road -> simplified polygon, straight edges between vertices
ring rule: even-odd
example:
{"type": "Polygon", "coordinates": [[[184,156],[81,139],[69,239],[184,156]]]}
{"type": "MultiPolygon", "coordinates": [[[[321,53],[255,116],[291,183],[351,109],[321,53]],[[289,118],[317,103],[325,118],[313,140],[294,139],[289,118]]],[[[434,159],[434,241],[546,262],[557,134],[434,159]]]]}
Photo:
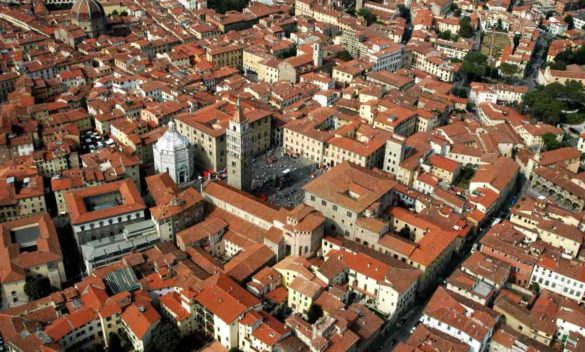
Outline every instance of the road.
{"type": "Polygon", "coordinates": [[[544,35],[540,35],[537,40],[535,48],[535,52],[531,61],[527,69],[526,77],[520,83],[527,85],[530,91],[536,87],[538,74],[543,61],[542,59],[544,50],[546,50],[547,44],[544,35]]]}
{"type": "MultiPolygon", "coordinates": [[[[511,209],[520,196],[529,192],[529,184],[521,177],[518,181],[515,191],[510,194],[499,210],[488,217],[479,231],[464,244],[460,253],[451,260],[451,264],[443,273],[442,277],[447,278],[470,256],[483,236],[488,232],[494,219],[498,218],[503,219],[509,219],[511,209]]],[[[392,351],[395,346],[402,341],[406,340],[410,334],[411,329],[415,327],[421,318],[425,307],[435,290],[442,280],[437,280],[436,286],[431,289],[425,294],[417,297],[415,306],[412,307],[405,317],[406,322],[400,326],[395,325],[388,329],[389,333],[385,338],[385,342],[380,347],[377,351],[392,351]]]]}

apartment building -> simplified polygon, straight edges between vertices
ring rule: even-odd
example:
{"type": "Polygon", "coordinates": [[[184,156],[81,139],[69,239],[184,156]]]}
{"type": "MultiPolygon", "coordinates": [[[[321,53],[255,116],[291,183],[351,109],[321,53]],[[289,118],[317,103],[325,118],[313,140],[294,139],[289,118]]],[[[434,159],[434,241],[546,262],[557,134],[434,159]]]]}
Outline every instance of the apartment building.
{"type": "Polygon", "coordinates": [[[464,237],[469,230],[458,225],[441,227],[419,215],[399,207],[391,207],[386,212],[392,233],[382,235],[374,245],[376,250],[404,262],[421,271],[417,289],[421,291],[425,290],[447,266],[455,252],[459,250],[464,237]],[[409,239],[397,235],[402,229],[407,229],[409,233],[409,239]]]}
{"type": "Polygon", "coordinates": [[[480,252],[475,252],[469,257],[462,264],[447,280],[446,288],[453,292],[485,306],[489,306],[500,290],[508,281],[511,269],[511,265],[489,256],[485,255],[480,252]]]}
{"type": "Polygon", "coordinates": [[[196,332],[197,324],[195,318],[195,301],[189,290],[182,290],[178,292],[177,291],[168,293],[160,297],[160,304],[162,316],[172,322],[178,329],[181,336],[187,336],[196,332]]]}
{"type": "Polygon", "coordinates": [[[114,148],[104,148],[94,152],[81,155],[82,166],[85,170],[86,168],[98,170],[106,175],[106,180],[112,180],[114,176],[118,179],[130,179],[139,190],[141,190],[141,181],[140,172],[141,160],[135,155],[125,151],[114,148]]]}
{"type": "Polygon", "coordinates": [[[59,318],[53,321],[50,325],[45,328],[45,332],[50,339],[55,343],[59,345],[66,350],[83,350],[97,347],[100,343],[102,335],[100,327],[100,320],[98,314],[90,308],[82,308],[59,318]]]}
{"type": "Polygon", "coordinates": [[[356,238],[356,221],[363,217],[372,218],[378,217],[390,204],[392,196],[391,192],[396,182],[390,179],[384,174],[372,171],[345,161],[331,169],[326,173],[304,186],[305,194],[304,203],[321,212],[326,219],[326,231],[343,235],[352,239],[356,238]]]}
{"type": "Polygon", "coordinates": [[[581,154],[585,154],[585,133],[581,133],[578,140],[577,148],[580,152],[581,154]]]}
{"type": "Polygon", "coordinates": [[[453,184],[459,174],[461,167],[460,163],[456,161],[449,159],[437,154],[435,154],[428,158],[428,161],[431,167],[429,172],[440,179],[447,184],[453,184]]]}
{"type": "Polygon", "coordinates": [[[157,229],[161,242],[175,242],[176,234],[181,231],[197,223],[203,219],[204,204],[202,196],[195,189],[190,187],[181,191],[168,173],[164,173],[146,177],[147,186],[154,201],[156,206],[150,208],[151,217],[157,229]]]}
{"type": "Polygon", "coordinates": [[[503,295],[497,298],[494,304],[493,309],[505,317],[506,323],[513,331],[545,345],[550,346],[554,339],[557,331],[556,320],[556,314],[558,310],[558,296],[547,290],[543,290],[531,307],[525,305],[523,306],[517,301],[510,297],[503,295]]]}
{"type": "Polygon", "coordinates": [[[386,71],[373,71],[366,74],[366,80],[373,83],[380,85],[384,88],[386,92],[393,90],[397,90],[404,91],[408,89],[414,85],[414,79],[408,76],[392,72],[386,71]]]}
{"type": "Polygon", "coordinates": [[[246,45],[236,44],[230,44],[222,46],[218,45],[209,47],[206,52],[206,59],[217,67],[228,66],[237,67],[241,67],[243,64],[243,51],[246,45]]]}
{"type": "Polygon", "coordinates": [[[2,241],[0,245],[0,273],[0,283],[2,298],[2,305],[3,309],[19,306],[29,301],[24,289],[26,280],[32,278],[46,278],[53,288],[61,288],[62,284],[67,280],[63,262],[63,257],[56,229],[48,213],[41,213],[0,224],[0,230],[2,241]]]}
{"type": "Polygon", "coordinates": [[[0,221],[8,221],[22,218],[20,217],[41,213],[47,211],[44,192],[44,186],[43,177],[37,174],[35,169],[22,164],[12,164],[4,166],[3,175],[0,179],[0,184],[4,184],[0,189],[0,199],[2,199],[0,207],[0,221]]]}
{"type": "Polygon", "coordinates": [[[530,281],[532,283],[536,283],[542,288],[573,300],[580,304],[585,301],[585,265],[580,262],[551,255],[544,255],[539,258],[538,262],[534,267],[530,281]]]}
{"type": "Polygon", "coordinates": [[[275,271],[279,273],[282,279],[282,284],[283,288],[287,289],[296,278],[300,276],[307,280],[311,280],[316,276],[313,272],[309,270],[311,264],[306,258],[298,256],[287,256],[282,260],[274,265],[273,268],[275,271]]]}
{"type": "Polygon", "coordinates": [[[418,279],[421,273],[417,270],[397,259],[386,257],[384,262],[364,253],[347,251],[347,249],[337,250],[330,248],[327,253],[326,258],[336,258],[347,268],[348,284],[351,291],[371,302],[375,309],[393,319],[403,313],[413,305],[417,290],[418,279]]]}
{"type": "Polygon", "coordinates": [[[562,141],[563,135],[563,130],[552,125],[539,123],[535,124],[523,123],[518,123],[520,124],[514,125],[514,129],[518,134],[526,145],[530,147],[538,147],[543,148],[544,146],[543,136],[547,134],[551,134],[555,136],[557,141],[562,141]]]}
{"type": "Polygon", "coordinates": [[[197,330],[202,333],[213,338],[217,341],[226,349],[228,349],[239,346],[239,328],[240,320],[247,313],[259,307],[260,301],[224,274],[216,274],[208,280],[204,288],[199,292],[195,298],[195,310],[197,330]]]}
{"type": "Polygon", "coordinates": [[[472,193],[476,190],[482,188],[490,189],[490,190],[498,194],[498,204],[501,204],[514,189],[516,186],[516,180],[519,173],[519,166],[509,158],[505,157],[499,157],[496,161],[491,164],[482,165],[472,178],[470,181],[469,192],[472,193]]]}
{"type": "Polygon", "coordinates": [[[146,206],[137,188],[132,181],[128,179],[89,187],[66,193],[64,197],[67,210],[78,246],[94,240],[110,237],[123,232],[125,225],[145,220],[145,214],[146,206]]]}
{"type": "Polygon", "coordinates": [[[341,127],[348,125],[354,119],[339,112],[333,108],[324,107],[313,110],[307,118],[289,121],[283,128],[283,147],[287,150],[301,154],[303,156],[316,162],[323,163],[327,146],[327,141],[331,139],[334,135],[333,131],[341,127]]]}
{"type": "Polygon", "coordinates": [[[144,351],[151,341],[153,332],[161,321],[161,316],[149,301],[148,303],[141,304],[133,303],[127,307],[121,315],[122,325],[135,351],[144,351]]]}
{"type": "Polygon", "coordinates": [[[485,351],[494,332],[499,320],[498,314],[483,305],[470,301],[468,301],[440,286],[439,286],[424,310],[421,323],[430,328],[435,329],[456,339],[468,345],[470,351],[475,352],[485,351]]]}
{"type": "Polygon", "coordinates": [[[246,313],[240,321],[239,328],[239,349],[244,352],[264,351],[273,350],[276,344],[291,335],[291,331],[281,322],[271,315],[263,311],[258,312],[252,312],[246,313]]]}
{"type": "Polygon", "coordinates": [[[319,279],[313,275],[311,280],[299,275],[288,285],[288,307],[295,313],[300,314],[306,318],[311,307],[326,287],[327,285],[319,279]]]}
{"type": "Polygon", "coordinates": [[[452,63],[430,44],[425,43],[423,44],[409,44],[404,48],[405,54],[405,67],[425,72],[433,75],[445,82],[452,82],[455,74],[458,70],[458,66],[452,63]]]}

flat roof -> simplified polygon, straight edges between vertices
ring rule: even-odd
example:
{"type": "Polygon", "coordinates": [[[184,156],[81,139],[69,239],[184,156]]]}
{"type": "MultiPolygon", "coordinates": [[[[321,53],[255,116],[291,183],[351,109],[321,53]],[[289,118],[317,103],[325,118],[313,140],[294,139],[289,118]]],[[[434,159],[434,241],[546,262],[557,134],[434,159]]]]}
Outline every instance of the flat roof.
{"type": "Polygon", "coordinates": [[[32,242],[36,242],[36,241],[40,236],[40,229],[38,224],[34,224],[34,225],[11,229],[10,232],[12,243],[17,243],[20,245],[27,244],[32,242]]]}
{"type": "Polygon", "coordinates": [[[479,294],[483,297],[487,297],[494,287],[487,283],[483,281],[478,282],[473,289],[473,291],[479,294]]]}

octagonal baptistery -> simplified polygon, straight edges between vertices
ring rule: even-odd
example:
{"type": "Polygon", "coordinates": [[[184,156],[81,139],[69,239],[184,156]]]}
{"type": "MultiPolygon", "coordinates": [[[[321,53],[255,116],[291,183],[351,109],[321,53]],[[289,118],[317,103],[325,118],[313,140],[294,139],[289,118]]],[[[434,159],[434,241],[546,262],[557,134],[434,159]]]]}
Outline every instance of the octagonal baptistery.
{"type": "Polygon", "coordinates": [[[168,172],[171,177],[178,185],[189,181],[193,177],[194,169],[194,156],[192,146],[189,141],[176,130],[175,122],[172,119],[168,124],[168,129],[165,133],[153,146],[154,167],[156,171],[160,173],[164,172],[168,172]]]}

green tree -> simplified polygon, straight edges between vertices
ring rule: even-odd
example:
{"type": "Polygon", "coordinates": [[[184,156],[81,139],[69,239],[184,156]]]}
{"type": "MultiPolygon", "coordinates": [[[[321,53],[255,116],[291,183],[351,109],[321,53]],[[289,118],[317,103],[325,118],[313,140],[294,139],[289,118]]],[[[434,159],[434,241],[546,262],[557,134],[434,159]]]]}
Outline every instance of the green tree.
{"type": "Polygon", "coordinates": [[[411,12],[409,8],[408,8],[403,4],[399,4],[398,6],[399,16],[407,20],[407,24],[408,23],[411,21],[411,12]]]}
{"type": "Polygon", "coordinates": [[[565,67],[570,64],[585,65],[585,46],[581,46],[575,50],[565,50],[561,52],[555,56],[554,63],[560,67],[565,67]]]}
{"type": "Polygon", "coordinates": [[[487,57],[479,52],[469,52],[464,58],[463,62],[460,68],[460,72],[467,75],[470,80],[480,79],[486,74],[487,62],[487,57]]]}
{"type": "Polygon", "coordinates": [[[408,225],[405,225],[399,232],[398,234],[399,236],[407,239],[410,238],[410,233],[411,231],[408,225]]]}
{"type": "Polygon", "coordinates": [[[471,21],[469,17],[464,17],[460,19],[459,24],[460,25],[459,34],[460,36],[465,38],[469,38],[473,37],[474,33],[474,29],[472,25],[471,26],[471,21]]]}
{"type": "Polygon", "coordinates": [[[557,82],[544,86],[539,86],[534,90],[527,93],[523,96],[523,102],[526,108],[525,110],[534,118],[551,124],[558,124],[562,119],[566,118],[563,112],[565,110],[573,110],[577,108],[583,108],[583,103],[585,100],[585,94],[583,85],[579,82],[575,81],[567,81],[564,85],[557,82]]]}
{"type": "Polygon", "coordinates": [[[467,98],[468,96],[468,92],[465,88],[461,87],[454,87],[452,93],[454,95],[457,97],[462,98],[467,98]]]}
{"type": "Polygon", "coordinates": [[[521,34],[515,34],[513,38],[513,42],[514,48],[517,48],[519,44],[520,40],[522,36],[521,34]]]}
{"type": "Polygon", "coordinates": [[[349,61],[353,59],[353,58],[349,52],[350,51],[344,50],[343,51],[336,53],[336,58],[337,58],[344,61],[349,61]]]}
{"type": "Polygon", "coordinates": [[[111,14],[113,16],[118,16],[119,14],[119,12],[115,9],[114,9],[111,14]]]}
{"type": "Polygon", "coordinates": [[[24,289],[24,293],[28,296],[30,300],[36,300],[46,296],[51,293],[51,287],[50,283],[48,279],[43,277],[27,277],[25,283],[24,289]]]}
{"type": "Polygon", "coordinates": [[[222,14],[229,11],[240,11],[247,6],[247,0],[208,0],[208,7],[216,10],[222,14]]]}
{"type": "Polygon", "coordinates": [[[461,16],[462,12],[461,9],[457,8],[454,12],[453,14],[455,18],[456,16],[457,18],[461,16]]]}
{"type": "Polygon", "coordinates": [[[561,102],[556,100],[547,92],[541,89],[537,88],[537,90],[528,93],[523,96],[523,101],[529,113],[534,117],[542,121],[553,124],[560,122],[562,111],[565,105],[561,102]]]}
{"type": "Polygon", "coordinates": [[[125,17],[129,16],[128,15],[128,12],[125,10],[123,10],[120,14],[120,16],[125,17]]]}
{"type": "Polygon", "coordinates": [[[504,75],[511,76],[519,72],[519,68],[517,65],[508,63],[502,63],[500,66],[500,70],[504,75]]]}
{"type": "Polygon", "coordinates": [[[562,141],[559,142],[554,134],[550,133],[547,133],[542,136],[543,141],[545,150],[548,151],[555,150],[566,146],[566,144],[562,141]]]}
{"type": "Polygon", "coordinates": [[[309,323],[314,324],[317,320],[323,316],[323,310],[321,306],[317,304],[312,304],[309,309],[308,313],[307,314],[308,319],[307,320],[309,323]]]}
{"type": "Polygon", "coordinates": [[[176,326],[168,322],[163,320],[157,326],[154,330],[152,336],[152,343],[157,350],[161,352],[165,352],[168,351],[172,352],[176,351],[181,339],[180,338],[179,332],[176,326]]]}
{"type": "Polygon", "coordinates": [[[540,292],[540,287],[538,283],[537,282],[533,282],[530,286],[530,288],[533,292],[538,293],[540,292]]]}
{"type": "Polygon", "coordinates": [[[450,30],[446,30],[446,31],[441,32],[438,34],[438,38],[441,39],[447,40],[451,40],[451,32],[450,30]]]}
{"type": "Polygon", "coordinates": [[[122,341],[120,337],[116,334],[114,333],[110,333],[109,336],[109,342],[107,350],[109,352],[121,352],[123,351],[122,346],[122,341]]]}
{"type": "Polygon", "coordinates": [[[358,15],[364,18],[368,26],[376,22],[377,21],[377,17],[370,9],[366,8],[362,8],[358,11],[358,15]]]}
{"type": "Polygon", "coordinates": [[[567,65],[565,62],[561,61],[555,61],[549,65],[550,69],[555,70],[559,70],[563,71],[567,69],[567,65]]]}
{"type": "Polygon", "coordinates": [[[275,54],[275,58],[276,57],[280,59],[285,59],[296,55],[297,48],[296,45],[292,45],[291,47],[285,50],[279,52],[275,54]]]}
{"type": "Polygon", "coordinates": [[[575,28],[574,20],[573,16],[569,15],[568,15],[564,18],[564,22],[568,24],[568,29],[570,30],[575,28]]]}

